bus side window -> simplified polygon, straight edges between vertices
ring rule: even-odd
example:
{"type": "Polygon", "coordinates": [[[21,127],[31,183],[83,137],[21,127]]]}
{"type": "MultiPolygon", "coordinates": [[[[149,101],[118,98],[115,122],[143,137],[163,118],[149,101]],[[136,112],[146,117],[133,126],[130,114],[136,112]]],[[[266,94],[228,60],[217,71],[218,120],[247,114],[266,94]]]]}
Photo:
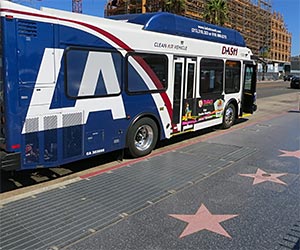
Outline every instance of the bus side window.
{"type": "Polygon", "coordinates": [[[226,94],[233,93],[238,93],[240,90],[240,83],[241,67],[241,63],[237,61],[226,61],[225,68],[225,92],[226,94]]]}
{"type": "Polygon", "coordinates": [[[200,91],[200,95],[204,93],[221,93],[223,90],[223,68],[224,64],[222,60],[210,59],[202,59],[200,63],[200,74],[201,78],[200,83],[201,84],[200,91]]]}
{"type": "Polygon", "coordinates": [[[115,52],[105,51],[97,51],[81,48],[69,48],[66,53],[65,59],[66,71],[66,88],[68,97],[77,98],[102,97],[120,94],[121,90],[120,85],[121,80],[122,60],[121,54],[115,52]]]}
{"type": "Polygon", "coordinates": [[[130,53],[127,59],[127,91],[130,93],[136,93],[159,92],[167,90],[168,76],[168,60],[167,56],[163,55],[148,54],[142,53],[130,53]],[[149,78],[145,80],[145,78],[141,76],[144,75],[144,71],[149,78]]]}
{"type": "Polygon", "coordinates": [[[249,67],[246,67],[245,78],[244,90],[249,91],[251,91],[252,79],[253,72],[253,68],[249,67]]]}

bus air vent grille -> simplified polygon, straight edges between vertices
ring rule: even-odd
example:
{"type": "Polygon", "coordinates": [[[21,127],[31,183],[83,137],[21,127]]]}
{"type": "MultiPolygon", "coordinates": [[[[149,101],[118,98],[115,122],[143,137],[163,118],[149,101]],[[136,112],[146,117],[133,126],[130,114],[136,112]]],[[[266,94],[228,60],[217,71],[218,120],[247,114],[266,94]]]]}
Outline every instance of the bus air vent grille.
{"type": "Polygon", "coordinates": [[[18,22],[18,32],[19,36],[33,37],[37,37],[37,24],[36,22],[24,21],[23,20],[18,22]]]}
{"type": "Polygon", "coordinates": [[[28,133],[35,132],[39,131],[39,118],[28,118],[27,120],[26,118],[25,125],[25,132],[28,133]]]}
{"type": "Polygon", "coordinates": [[[57,116],[45,116],[44,119],[44,129],[47,130],[56,129],[57,127],[57,125],[58,121],[57,116]]]}
{"type": "Polygon", "coordinates": [[[83,116],[82,112],[79,112],[77,113],[63,114],[63,127],[67,127],[72,126],[82,125],[83,121],[82,123],[82,114],[83,116]]]}

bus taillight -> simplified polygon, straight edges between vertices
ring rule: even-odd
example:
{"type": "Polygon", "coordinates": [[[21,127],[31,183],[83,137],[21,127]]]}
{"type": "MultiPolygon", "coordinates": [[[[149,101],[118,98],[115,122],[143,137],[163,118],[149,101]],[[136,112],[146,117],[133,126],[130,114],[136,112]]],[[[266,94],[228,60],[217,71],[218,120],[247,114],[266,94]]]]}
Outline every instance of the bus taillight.
{"type": "Polygon", "coordinates": [[[20,148],[20,144],[15,144],[10,147],[13,149],[19,149],[20,148]]]}

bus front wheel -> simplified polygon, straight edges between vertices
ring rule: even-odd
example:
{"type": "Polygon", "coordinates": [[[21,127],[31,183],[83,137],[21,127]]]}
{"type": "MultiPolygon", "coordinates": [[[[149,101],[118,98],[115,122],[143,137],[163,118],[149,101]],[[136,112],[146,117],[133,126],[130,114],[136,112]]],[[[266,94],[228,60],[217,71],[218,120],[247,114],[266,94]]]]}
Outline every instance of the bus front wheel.
{"type": "Polygon", "coordinates": [[[225,108],[223,116],[223,122],[222,127],[223,129],[227,129],[231,127],[234,124],[236,116],[236,110],[235,106],[231,103],[225,108]]]}
{"type": "Polygon", "coordinates": [[[152,119],[145,117],[135,122],[129,130],[127,138],[127,143],[129,154],[133,157],[139,157],[144,156],[150,153],[154,148],[156,144],[158,137],[158,129],[156,124],[152,119]]]}

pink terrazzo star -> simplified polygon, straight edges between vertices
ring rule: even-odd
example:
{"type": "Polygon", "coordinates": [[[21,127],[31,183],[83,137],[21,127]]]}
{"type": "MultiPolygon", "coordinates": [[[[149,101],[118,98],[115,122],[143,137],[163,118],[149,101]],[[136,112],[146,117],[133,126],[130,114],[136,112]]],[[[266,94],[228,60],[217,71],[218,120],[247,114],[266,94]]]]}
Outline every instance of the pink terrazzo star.
{"type": "Polygon", "coordinates": [[[179,237],[180,238],[182,238],[189,235],[205,229],[227,237],[232,238],[231,237],[220,224],[220,222],[222,222],[238,216],[239,215],[215,215],[211,214],[204,204],[202,204],[196,213],[197,214],[191,215],[174,214],[170,214],[168,215],[172,217],[183,221],[189,223],[179,237]]]}
{"type": "Polygon", "coordinates": [[[295,157],[299,159],[300,159],[300,150],[292,151],[278,150],[284,154],[280,155],[278,156],[280,157],[295,157]]]}
{"type": "Polygon", "coordinates": [[[279,179],[277,178],[286,175],[288,174],[286,173],[268,173],[258,168],[256,173],[254,174],[238,174],[241,176],[251,177],[255,179],[253,181],[253,185],[255,185],[264,182],[268,181],[271,182],[278,183],[280,184],[287,185],[287,184],[279,179]]]}

